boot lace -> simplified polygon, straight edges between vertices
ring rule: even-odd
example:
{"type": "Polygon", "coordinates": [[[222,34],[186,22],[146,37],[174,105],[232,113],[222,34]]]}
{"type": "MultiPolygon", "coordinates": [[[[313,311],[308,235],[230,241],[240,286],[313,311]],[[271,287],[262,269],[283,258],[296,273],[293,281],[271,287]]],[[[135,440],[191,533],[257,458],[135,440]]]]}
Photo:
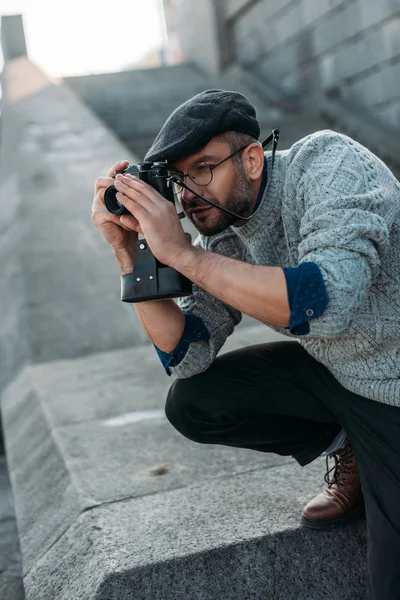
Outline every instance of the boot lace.
{"type": "Polygon", "coordinates": [[[345,487],[342,480],[343,476],[352,472],[348,469],[353,460],[353,451],[349,442],[346,440],[345,449],[328,454],[326,458],[326,467],[327,471],[324,477],[325,482],[328,484],[328,488],[336,484],[341,487],[345,487]],[[329,469],[329,461],[330,457],[334,459],[335,464],[329,469]],[[331,472],[332,476],[330,477],[331,472]]]}

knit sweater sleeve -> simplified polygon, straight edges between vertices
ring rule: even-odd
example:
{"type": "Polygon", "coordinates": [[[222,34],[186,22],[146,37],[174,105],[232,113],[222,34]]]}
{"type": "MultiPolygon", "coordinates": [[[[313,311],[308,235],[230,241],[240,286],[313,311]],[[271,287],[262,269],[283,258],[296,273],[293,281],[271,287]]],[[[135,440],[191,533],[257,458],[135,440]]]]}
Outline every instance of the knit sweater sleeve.
{"type": "Polygon", "coordinates": [[[382,258],[388,249],[390,229],[398,206],[398,199],[393,198],[392,186],[385,186],[385,167],[380,161],[372,160],[369,151],[349,138],[331,131],[323,131],[311,137],[293,160],[290,174],[300,218],[300,231],[301,241],[298,247],[298,263],[313,262],[320,268],[328,297],[328,304],[322,315],[310,322],[310,332],[304,337],[333,338],[345,334],[349,329],[353,319],[364,303],[369,289],[377,276],[382,258]]]}
{"type": "MultiPolygon", "coordinates": [[[[200,318],[209,334],[209,338],[196,341],[191,341],[182,359],[178,364],[169,366],[170,373],[179,378],[188,378],[207,370],[214,360],[229,335],[233,333],[235,327],[242,319],[241,312],[224,303],[204,290],[193,284],[193,290],[190,296],[179,299],[178,303],[181,309],[187,314],[191,314],[200,318]]],[[[240,259],[244,257],[233,233],[228,230],[221,234],[207,238],[200,236],[196,239],[194,245],[213,252],[240,259]]]]}

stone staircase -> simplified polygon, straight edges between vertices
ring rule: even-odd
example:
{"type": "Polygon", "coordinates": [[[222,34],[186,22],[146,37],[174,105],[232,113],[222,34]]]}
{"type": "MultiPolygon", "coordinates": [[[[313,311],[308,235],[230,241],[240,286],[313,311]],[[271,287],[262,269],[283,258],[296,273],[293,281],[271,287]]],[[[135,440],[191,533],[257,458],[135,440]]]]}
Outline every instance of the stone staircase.
{"type": "Polygon", "coordinates": [[[298,139],[312,132],[326,127],[326,123],[322,117],[313,113],[298,114],[289,112],[291,105],[282,101],[276,94],[267,95],[264,90],[251,85],[240,69],[231,69],[219,77],[209,77],[193,65],[179,65],[164,68],[140,70],[94,76],[66,78],[65,82],[76,94],[80,96],[116,135],[136,154],[143,157],[163,124],[173,110],[180,104],[194,95],[206,89],[232,89],[240,92],[247,96],[255,106],[263,136],[266,137],[274,127],[281,127],[280,148],[288,147],[298,139]]]}
{"type": "Polygon", "coordinates": [[[155,69],[134,70],[100,75],[65,78],[65,83],[86,103],[132,152],[142,158],[170,113],[180,104],[194,95],[206,89],[216,88],[237,90],[248,97],[255,107],[261,128],[261,136],[265,137],[276,127],[280,129],[280,149],[289,148],[294,142],[308,134],[326,128],[330,128],[349,135],[372,150],[400,177],[400,148],[399,133],[385,126],[363,110],[348,103],[322,98],[307,110],[299,97],[289,96],[275,85],[262,78],[260,74],[244,69],[238,64],[234,64],[218,77],[211,77],[194,65],[183,64],[155,69]]]}

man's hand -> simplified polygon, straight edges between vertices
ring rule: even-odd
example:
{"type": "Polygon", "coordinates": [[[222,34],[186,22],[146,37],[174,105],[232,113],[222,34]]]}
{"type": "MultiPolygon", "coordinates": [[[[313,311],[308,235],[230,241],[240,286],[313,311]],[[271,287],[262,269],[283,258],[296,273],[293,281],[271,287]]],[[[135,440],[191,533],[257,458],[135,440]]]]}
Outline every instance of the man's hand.
{"type": "Polygon", "coordinates": [[[181,253],[192,247],[188,241],[173,203],[167,200],[151,186],[132,175],[116,175],[115,186],[118,191],[117,200],[134,216],[120,216],[121,225],[129,226],[134,222],[138,223],[135,230],[143,234],[154,256],[163,264],[172,266],[181,253]]]}
{"type": "Polygon", "coordinates": [[[109,212],[104,203],[104,193],[106,188],[115,183],[113,176],[117,170],[125,169],[128,165],[128,161],[122,161],[113,165],[108,172],[106,177],[99,177],[95,183],[94,197],[92,205],[92,219],[96,226],[101,232],[105,239],[112,247],[123,272],[128,273],[133,271],[135,255],[135,245],[138,238],[138,233],[142,233],[138,220],[133,216],[129,215],[125,216],[122,223],[121,216],[115,215],[109,212]]]}

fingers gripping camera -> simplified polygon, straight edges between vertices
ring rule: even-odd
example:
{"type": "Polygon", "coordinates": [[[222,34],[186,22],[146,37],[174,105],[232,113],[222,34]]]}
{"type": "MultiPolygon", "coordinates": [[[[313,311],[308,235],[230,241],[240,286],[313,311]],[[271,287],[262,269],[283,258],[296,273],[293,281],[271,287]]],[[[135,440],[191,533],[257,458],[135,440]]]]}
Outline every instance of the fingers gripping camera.
{"type": "MultiPolygon", "coordinates": [[[[129,303],[157,300],[187,296],[192,293],[192,282],[174,269],[163,264],[154,257],[145,239],[139,239],[136,243],[136,259],[133,273],[121,275],[121,300],[129,303]]],[[[124,170],[116,173],[129,174],[135,175],[158,191],[166,200],[174,203],[174,193],[165,161],[151,163],[146,162],[130,165],[124,170]]],[[[113,184],[105,190],[104,199],[106,207],[112,214],[119,215],[130,214],[125,207],[118,202],[116,198],[117,190],[113,184]]]]}
{"type": "MultiPolygon", "coordinates": [[[[166,199],[174,203],[174,195],[172,187],[166,161],[158,162],[144,162],[130,165],[124,170],[115,172],[115,175],[119,173],[124,174],[131,174],[136,176],[143,181],[149,184],[155,189],[166,199]]],[[[129,214],[129,211],[117,201],[116,197],[117,191],[114,185],[110,185],[105,191],[104,200],[106,207],[112,214],[119,215],[129,214]]]]}

